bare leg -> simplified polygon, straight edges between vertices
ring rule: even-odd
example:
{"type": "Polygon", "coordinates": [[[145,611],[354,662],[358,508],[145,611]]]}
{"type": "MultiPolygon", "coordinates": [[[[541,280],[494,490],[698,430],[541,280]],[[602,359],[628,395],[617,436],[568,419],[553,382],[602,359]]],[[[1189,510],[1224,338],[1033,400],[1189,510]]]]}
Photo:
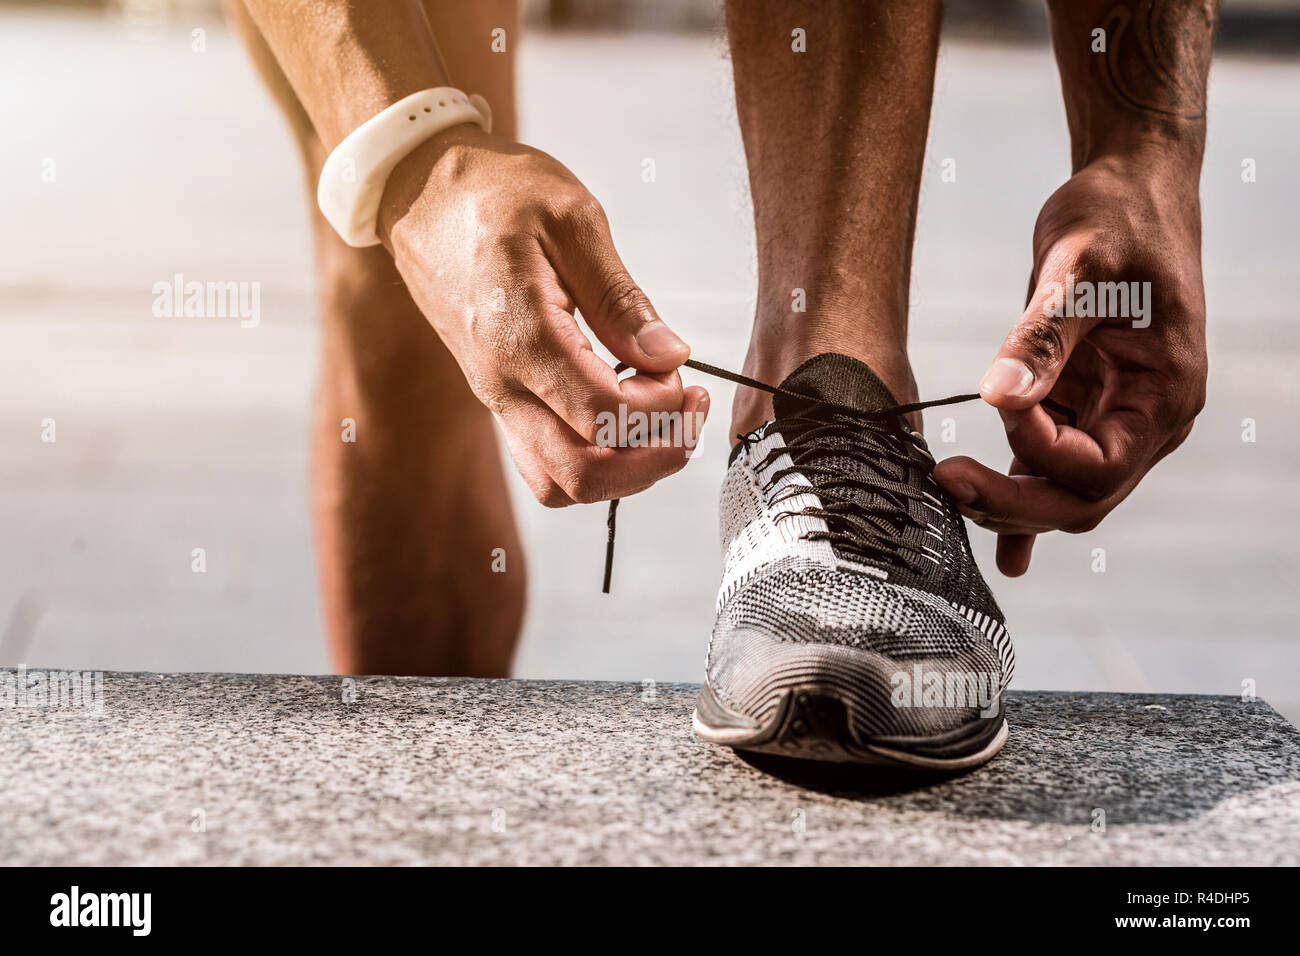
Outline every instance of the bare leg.
{"type": "MultiPolygon", "coordinates": [[[[758,308],[744,371],[775,384],[806,359],[825,351],[839,351],[868,363],[902,402],[916,400],[916,389],[905,347],[912,243],[933,86],[941,10],[938,0],[906,5],[879,0],[728,0],[726,11],[740,123],[748,161],[756,227],[759,270],[758,308]],[[796,289],[805,292],[806,312],[794,311],[796,289]],[[803,30],[807,52],[796,52],[794,30],[803,30]]],[[[749,431],[772,416],[769,396],[739,388],[733,410],[733,433],[749,431]]]]}
{"type": "MultiPolygon", "coordinates": [[[[314,228],[323,317],[323,360],[316,400],[312,486],[319,570],[335,666],[343,673],[507,675],[524,604],[524,564],[490,416],[467,387],[460,369],[413,302],[387,252],[380,247],[356,250],[345,245],[316,211],[314,228]],[[344,418],[355,421],[355,442],[344,441],[344,418]],[[505,573],[494,572],[494,549],[503,549],[505,573]]],[[[490,51],[491,30],[504,27],[512,51],[518,35],[514,0],[429,0],[426,11],[454,82],[489,99],[496,129],[514,136],[513,54],[490,51]]],[[[300,103],[240,2],[231,1],[227,8],[295,132],[304,157],[312,204],[324,152],[300,103]]]]}

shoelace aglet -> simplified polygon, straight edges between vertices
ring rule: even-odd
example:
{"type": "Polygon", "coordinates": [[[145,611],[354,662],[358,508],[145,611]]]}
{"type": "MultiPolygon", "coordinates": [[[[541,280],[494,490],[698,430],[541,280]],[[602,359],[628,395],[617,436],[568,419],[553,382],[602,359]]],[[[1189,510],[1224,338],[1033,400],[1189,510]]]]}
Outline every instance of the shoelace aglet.
{"type": "Polygon", "coordinates": [[[615,541],[616,521],[616,513],[620,499],[610,499],[607,520],[607,543],[604,568],[602,592],[606,594],[610,593],[610,589],[615,541]]]}

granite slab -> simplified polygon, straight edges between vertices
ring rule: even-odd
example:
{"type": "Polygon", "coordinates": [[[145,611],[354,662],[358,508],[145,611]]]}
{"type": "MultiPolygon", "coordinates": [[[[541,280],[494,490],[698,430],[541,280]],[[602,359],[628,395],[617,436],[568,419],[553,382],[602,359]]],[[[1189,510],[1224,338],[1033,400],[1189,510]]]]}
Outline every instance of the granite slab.
{"type": "Polygon", "coordinates": [[[1013,692],[1009,699],[1010,740],[1002,753],[982,769],[947,778],[744,756],[699,742],[689,727],[696,685],[674,684],[268,675],[107,673],[83,687],[80,701],[36,692],[25,702],[2,691],[19,685],[14,670],[0,671],[0,862],[14,864],[1300,864],[1300,733],[1263,701],[1215,696],[1013,692]]]}

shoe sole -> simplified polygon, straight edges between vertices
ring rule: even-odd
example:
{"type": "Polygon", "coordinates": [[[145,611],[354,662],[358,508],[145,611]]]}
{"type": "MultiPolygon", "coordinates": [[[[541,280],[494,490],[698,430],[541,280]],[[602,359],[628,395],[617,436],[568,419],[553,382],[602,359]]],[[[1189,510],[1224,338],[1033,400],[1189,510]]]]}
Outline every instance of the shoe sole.
{"type": "MultiPolygon", "coordinates": [[[[848,708],[841,698],[811,688],[793,688],[783,693],[769,721],[760,727],[712,727],[701,718],[698,706],[691,719],[696,734],[707,742],[736,749],[825,762],[851,763],[948,772],[970,769],[988,762],[1002,749],[1009,735],[1005,717],[983,719],[930,738],[913,738],[904,743],[897,738],[858,742],[850,727],[848,708]]],[[[713,697],[711,707],[722,707],[706,685],[704,692],[713,697]]]]}

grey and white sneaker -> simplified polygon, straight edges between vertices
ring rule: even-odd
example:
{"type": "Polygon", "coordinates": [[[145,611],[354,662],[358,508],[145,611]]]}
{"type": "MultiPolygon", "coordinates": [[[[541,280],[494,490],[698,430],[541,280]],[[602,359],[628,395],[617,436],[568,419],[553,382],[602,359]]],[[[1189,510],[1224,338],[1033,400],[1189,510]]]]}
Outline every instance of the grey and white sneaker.
{"type": "Polygon", "coordinates": [[[724,572],[707,660],[707,677],[694,712],[694,729],[706,742],[824,761],[879,763],[942,770],[976,767],[999,752],[1008,735],[1001,701],[1015,661],[1002,614],[973,559],[962,517],[932,476],[934,460],[884,384],[866,365],[842,354],[822,354],[802,364],[774,393],[775,417],[735,446],[719,502],[724,572]]]}

